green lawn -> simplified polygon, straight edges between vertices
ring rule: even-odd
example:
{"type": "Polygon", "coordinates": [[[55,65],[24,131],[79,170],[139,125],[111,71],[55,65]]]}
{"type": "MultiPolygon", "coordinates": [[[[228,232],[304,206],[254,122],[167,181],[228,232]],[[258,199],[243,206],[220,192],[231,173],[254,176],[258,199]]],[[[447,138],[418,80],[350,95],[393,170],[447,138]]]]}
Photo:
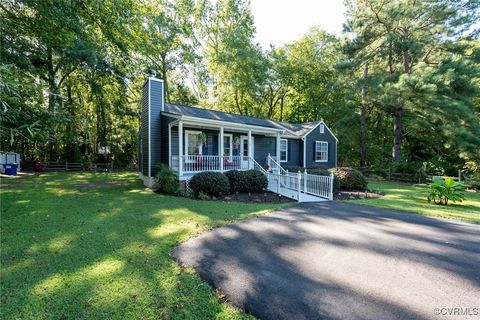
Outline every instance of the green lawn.
{"type": "Polygon", "coordinates": [[[250,204],[197,201],[146,192],[134,173],[81,173],[75,174],[53,173],[15,179],[3,179],[1,193],[1,313],[2,319],[186,319],[232,319],[247,318],[245,314],[218,299],[214,292],[191,270],[182,270],[169,256],[171,249],[176,245],[208,229],[281,207],[273,204],[250,204]]]}
{"type": "Polygon", "coordinates": [[[400,183],[373,181],[369,181],[368,188],[372,190],[379,190],[385,193],[385,196],[377,199],[369,199],[353,200],[354,203],[374,206],[384,208],[408,211],[424,215],[441,217],[445,218],[456,219],[480,224],[480,193],[470,192],[465,192],[467,200],[460,203],[452,203],[447,206],[442,206],[436,205],[427,201],[427,187],[424,185],[415,185],[400,183]]]}

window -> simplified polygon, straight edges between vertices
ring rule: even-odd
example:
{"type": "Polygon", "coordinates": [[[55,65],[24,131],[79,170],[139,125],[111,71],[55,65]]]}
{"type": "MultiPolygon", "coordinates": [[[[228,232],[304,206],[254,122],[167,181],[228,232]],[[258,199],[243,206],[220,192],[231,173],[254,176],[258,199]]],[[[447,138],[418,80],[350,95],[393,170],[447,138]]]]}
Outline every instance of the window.
{"type": "Polygon", "coordinates": [[[202,144],[199,138],[200,131],[187,131],[186,129],[185,134],[185,155],[201,155],[202,153],[202,144]]]}
{"type": "Polygon", "coordinates": [[[288,151],[288,143],[287,139],[280,139],[280,162],[286,162],[288,161],[287,157],[288,151]]]}
{"type": "Polygon", "coordinates": [[[319,129],[321,134],[322,133],[323,135],[324,131],[324,124],[322,124],[324,123],[320,124],[319,129]]]}
{"type": "Polygon", "coordinates": [[[243,152],[242,156],[247,157],[249,156],[248,151],[249,151],[248,144],[248,138],[243,138],[242,141],[243,145],[241,149],[243,150],[243,152]]]}
{"type": "Polygon", "coordinates": [[[223,149],[223,155],[226,156],[232,156],[232,135],[230,134],[224,134],[223,149]]]}
{"type": "Polygon", "coordinates": [[[315,144],[315,162],[327,162],[328,160],[328,142],[320,141],[316,141],[315,144]]]}

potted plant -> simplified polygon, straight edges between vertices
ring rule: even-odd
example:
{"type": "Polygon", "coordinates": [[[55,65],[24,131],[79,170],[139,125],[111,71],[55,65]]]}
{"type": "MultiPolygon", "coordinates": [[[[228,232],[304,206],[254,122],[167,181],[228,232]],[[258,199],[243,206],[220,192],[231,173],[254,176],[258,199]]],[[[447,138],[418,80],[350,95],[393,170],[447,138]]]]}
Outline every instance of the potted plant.
{"type": "Polygon", "coordinates": [[[233,142],[233,146],[237,149],[238,148],[240,144],[240,140],[238,136],[235,136],[233,139],[232,144],[233,142]]]}
{"type": "Polygon", "coordinates": [[[197,135],[197,145],[198,147],[202,145],[206,142],[207,138],[206,134],[202,132],[197,135]]]}

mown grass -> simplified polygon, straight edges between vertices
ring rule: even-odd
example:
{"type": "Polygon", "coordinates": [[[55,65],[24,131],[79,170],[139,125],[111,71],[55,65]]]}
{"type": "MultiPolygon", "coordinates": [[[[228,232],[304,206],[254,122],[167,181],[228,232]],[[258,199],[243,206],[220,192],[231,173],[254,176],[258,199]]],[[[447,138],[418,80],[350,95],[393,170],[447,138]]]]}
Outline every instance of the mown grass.
{"type": "Polygon", "coordinates": [[[134,173],[54,173],[11,180],[2,179],[1,195],[1,319],[216,319],[240,319],[250,317],[218,299],[213,290],[190,269],[182,269],[170,258],[170,251],[176,245],[208,229],[280,207],[272,204],[251,204],[199,201],[156,194],[146,191],[134,173]]]}
{"type": "Polygon", "coordinates": [[[424,215],[460,220],[480,224],[480,193],[472,192],[465,192],[467,200],[462,202],[450,203],[446,206],[436,205],[432,203],[428,203],[427,198],[428,191],[426,185],[414,185],[402,183],[398,183],[378,181],[369,181],[368,188],[372,190],[379,190],[385,193],[385,196],[377,199],[367,199],[353,200],[357,204],[363,204],[378,207],[412,212],[424,215]]]}

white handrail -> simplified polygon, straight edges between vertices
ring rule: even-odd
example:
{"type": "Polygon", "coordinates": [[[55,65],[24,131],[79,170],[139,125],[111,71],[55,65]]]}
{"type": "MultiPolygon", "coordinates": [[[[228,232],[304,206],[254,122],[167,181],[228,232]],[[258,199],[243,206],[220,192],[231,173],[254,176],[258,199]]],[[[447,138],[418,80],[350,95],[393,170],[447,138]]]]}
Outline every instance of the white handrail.
{"type": "Polygon", "coordinates": [[[273,170],[277,170],[280,174],[288,174],[288,172],[284,169],[281,166],[281,165],[276,162],[275,159],[272,158],[270,154],[269,153],[267,159],[269,167],[269,168],[273,170]]]}
{"type": "Polygon", "coordinates": [[[252,164],[251,167],[252,169],[257,170],[265,174],[268,172],[252,157],[249,157],[250,160],[252,164]]]}

